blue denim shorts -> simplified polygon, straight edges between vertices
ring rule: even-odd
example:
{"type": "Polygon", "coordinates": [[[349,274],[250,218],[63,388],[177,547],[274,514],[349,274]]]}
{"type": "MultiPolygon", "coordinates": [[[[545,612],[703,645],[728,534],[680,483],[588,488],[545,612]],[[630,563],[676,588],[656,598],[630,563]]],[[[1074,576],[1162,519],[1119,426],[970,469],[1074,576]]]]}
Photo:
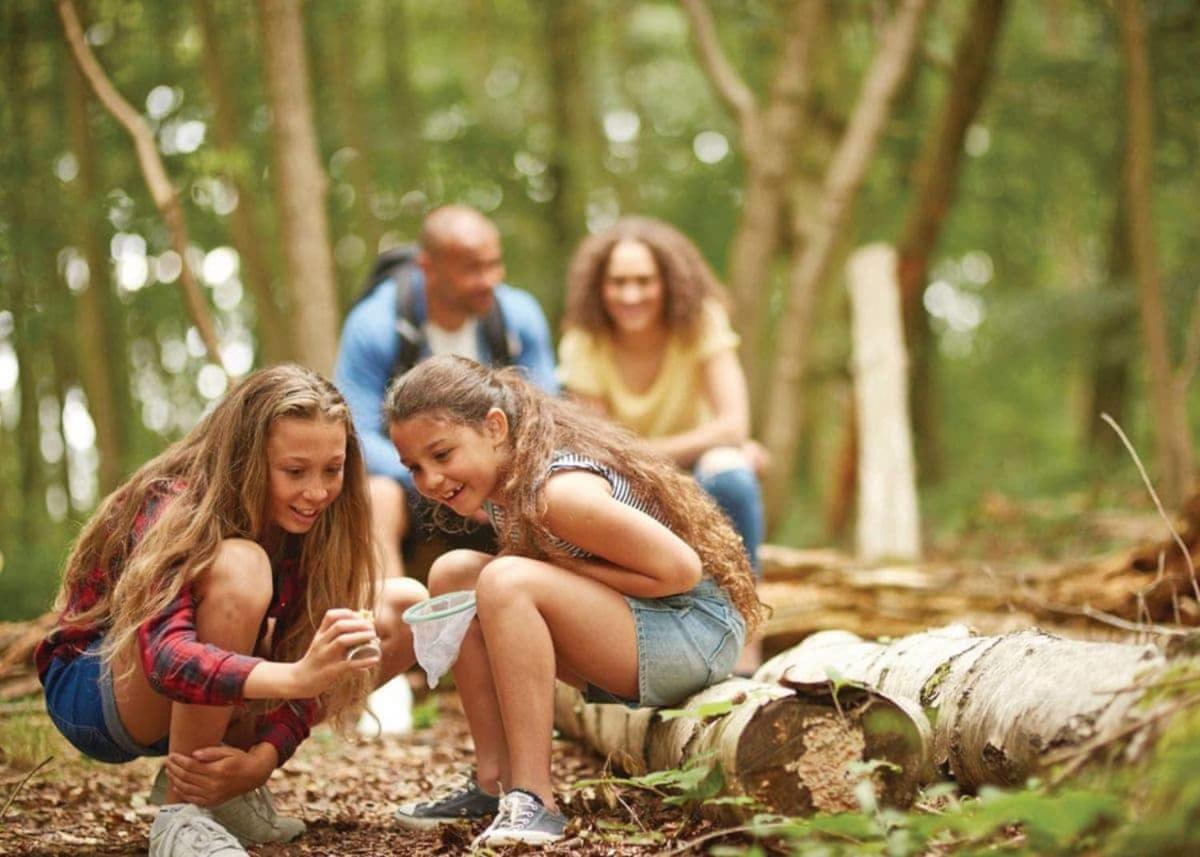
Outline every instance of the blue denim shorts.
{"type": "Polygon", "coordinates": [[[745,622],[714,579],[706,577],[694,589],[679,595],[653,599],[625,596],[634,616],[637,636],[639,700],[627,700],[589,683],[584,698],[590,702],[660,707],[676,705],[702,689],[726,678],[732,673],[745,639],[745,622]]]}
{"type": "Polygon", "coordinates": [[[151,746],[143,746],[134,741],[121,722],[116,705],[112,672],[102,661],[99,650],[103,642],[103,638],[92,643],[80,656],[68,661],[57,657],[52,661],[43,680],[47,710],[57,729],[78,751],[91,758],[106,763],[124,763],[143,756],[164,756],[168,750],[168,737],[163,738],[151,746]]]}

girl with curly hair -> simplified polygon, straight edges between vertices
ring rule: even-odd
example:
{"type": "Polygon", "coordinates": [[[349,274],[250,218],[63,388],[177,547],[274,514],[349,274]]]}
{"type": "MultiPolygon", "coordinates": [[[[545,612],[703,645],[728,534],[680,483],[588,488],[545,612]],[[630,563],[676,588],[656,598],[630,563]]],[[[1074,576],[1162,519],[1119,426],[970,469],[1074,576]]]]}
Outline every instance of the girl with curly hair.
{"type": "Polygon", "coordinates": [[[167,756],[151,798],[162,804],[150,832],[150,855],[246,854],[241,845],[290,840],[304,831],[303,821],[278,815],[264,786],[272,771],[286,761],[319,718],[343,719],[362,702],[374,678],[387,678],[413,663],[412,642],[398,616],[426,592],[412,581],[377,592],[363,461],[346,403],[329,381],[297,365],[281,365],[254,373],[236,385],[192,431],[142,467],[101,504],[71,551],[57,603],[58,622],[34,653],[50,716],[63,735],[86,756],[118,764],[142,756],[167,756]],[[359,610],[375,607],[375,624],[359,610]]]}
{"type": "Polygon", "coordinates": [[[730,674],[747,633],[760,622],[761,609],[742,542],[712,500],[688,476],[623,429],[571,402],[549,397],[512,370],[491,370],[466,359],[446,356],[425,361],[395,381],[384,403],[391,437],[420,492],[463,519],[485,509],[498,535],[499,556],[459,549],[437,558],[429,575],[433,594],[474,588],[477,612],[453,670],[476,748],[476,771],[463,788],[442,799],[402,806],[396,816],[404,826],[422,829],[461,818],[496,817],[476,842],[488,846],[560,840],[566,821],[555,804],[550,771],[555,677],[582,688],[590,700],[649,706],[674,705],[730,674]]]}

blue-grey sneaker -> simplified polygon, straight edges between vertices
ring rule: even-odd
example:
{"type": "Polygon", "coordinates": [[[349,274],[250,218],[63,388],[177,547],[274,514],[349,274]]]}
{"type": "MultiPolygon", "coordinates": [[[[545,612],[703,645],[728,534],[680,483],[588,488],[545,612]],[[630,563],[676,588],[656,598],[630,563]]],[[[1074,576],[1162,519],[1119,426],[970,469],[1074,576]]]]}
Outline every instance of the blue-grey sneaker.
{"type": "Polygon", "coordinates": [[[485,793],[472,776],[467,776],[464,784],[442,797],[435,800],[402,804],[395,813],[395,818],[400,825],[411,830],[424,831],[446,824],[474,821],[490,817],[497,812],[500,801],[499,797],[485,793]]]}
{"type": "Polygon", "coordinates": [[[540,798],[529,792],[515,788],[501,798],[496,817],[488,828],[476,838],[472,845],[473,849],[480,846],[495,847],[517,844],[541,845],[556,842],[563,839],[567,820],[565,816],[547,809],[540,798]]]}

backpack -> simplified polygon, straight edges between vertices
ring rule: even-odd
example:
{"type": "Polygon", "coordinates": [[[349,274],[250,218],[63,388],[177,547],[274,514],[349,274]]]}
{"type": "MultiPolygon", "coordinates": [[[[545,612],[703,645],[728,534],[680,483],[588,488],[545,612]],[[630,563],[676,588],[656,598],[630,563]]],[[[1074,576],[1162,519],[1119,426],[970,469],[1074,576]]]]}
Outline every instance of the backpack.
{"type": "MultiPolygon", "coordinates": [[[[408,244],[386,250],[380,254],[372,268],[358,302],[374,291],[379,285],[390,279],[396,283],[395,317],[395,329],[397,336],[396,358],[392,367],[391,377],[396,378],[419,363],[421,349],[425,342],[425,335],[414,319],[415,305],[413,278],[418,250],[416,245],[408,244]]],[[[492,308],[480,321],[493,366],[512,366],[521,350],[520,339],[507,330],[504,317],[498,301],[494,301],[492,308]]]]}

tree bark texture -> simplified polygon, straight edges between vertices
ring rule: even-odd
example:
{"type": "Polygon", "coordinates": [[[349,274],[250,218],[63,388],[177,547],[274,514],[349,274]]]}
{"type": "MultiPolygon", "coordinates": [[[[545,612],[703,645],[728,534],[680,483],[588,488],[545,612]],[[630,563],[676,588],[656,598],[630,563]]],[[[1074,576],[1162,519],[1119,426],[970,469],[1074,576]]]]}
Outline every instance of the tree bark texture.
{"type": "Polygon", "coordinates": [[[818,290],[834,257],[838,241],[851,215],[853,204],[872,159],[896,93],[909,72],[915,56],[921,22],[928,6],[927,0],[905,0],[897,8],[868,71],[847,130],[838,145],[824,180],[821,204],[809,234],[798,236],[805,242],[792,273],[768,385],[770,403],[764,425],[764,440],[774,462],[764,490],[769,521],[778,520],[788,496],[796,459],[797,428],[803,420],[801,386],[805,373],[807,348],[818,290]]]}
{"type": "Polygon", "coordinates": [[[853,253],[847,266],[847,279],[851,300],[854,386],[858,427],[858,521],[856,531],[857,555],[865,561],[884,559],[915,560],[920,556],[920,532],[911,426],[908,404],[908,358],[905,350],[899,291],[896,276],[896,251],[888,245],[874,244],[853,253]]]}
{"type": "Polygon", "coordinates": [[[719,764],[725,795],[754,798],[758,809],[792,815],[853,810],[859,806],[854,790],[859,778],[846,769],[851,763],[879,759],[893,763],[902,770],[878,769],[870,774],[877,798],[891,805],[903,806],[911,803],[928,750],[928,725],[922,713],[911,705],[859,687],[842,687],[835,705],[827,678],[818,682],[791,686],[735,678],[717,684],[688,699],[679,708],[699,713],[700,707],[726,701],[734,706],[726,713],[703,718],[687,715],[664,721],[658,709],[586,704],[577,690],[560,684],[556,693],[555,722],[562,735],[582,741],[630,776],[698,764],[719,764]]]}
{"type": "Polygon", "coordinates": [[[308,66],[304,47],[302,14],[298,0],[259,0],[263,63],[273,129],[273,172],[285,254],[290,308],[294,324],[294,351],[299,361],[327,376],[333,374],[338,328],[336,285],[325,201],[327,181],[320,162],[309,89],[308,66]]]}
{"type": "Polygon", "coordinates": [[[961,167],[966,133],[979,111],[987,89],[1006,6],[1005,0],[974,0],[949,73],[950,86],[936,125],[925,141],[915,174],[916,198],[904,224],[898,246],[898,269],[910,365],[910,400],[922,478],[937,479],[940,469],[937,433],[937,400],[934,371],[936,351],[922,299],[932,256],[952,201],[961,167]]]}
{"type": "Polygon", "coordinates": [[[1180,502],[1193,483],[1195,466],[1184,400],[1177,393],[1173,378],[1159,263],[1154,235],[1152,158],[1153,154],[1153,101],[1143,4],[1138,0],[1119,0],[1117,5],[1123,50],[1127,67],[1126,104],[1129,119],[1125,171],[1129,208],[1130,240],[1138,289],[1143,338],[1146,348],[1146,357],[1162,494],[1168,506],[1180,502]]]}
{"type": "Polygon", "coordinates": [[[756,681],[791,683],[822,680],[830,672],[920,706],[933,724],[932,763],[948,771],[960,785],[971,790],[983,784],[1015,785],[1076,752],[1123,738],[1135,744],[1139,733],[1153,733],[1155,711],[1138,707],[1152,679],[1165,669],[1167,660],[1155,646],[1065,640],[1032,628],[997,637],[976,636],[964,626],[956,625],[906,637],[888,644],[867,641],[845,631],[821,632],[765,663],[756,674],[756,681]]]}
{"type": "Polygon", "coordinates": [[[170,180],[157,149],[153,134],[141,116],[115,89],[86,42],[76,10],[71,0],[57,0],[56,7],[63,26],[66,39],[79,70],[101,103],[124,128],[133,140],[139,165],[154,203],[168,230],[173,248],[183,261],[180,282],[186,307],[212,362],[224,369],[214,324],[201,290],[187,261],[189,244],[185,218],[176,190],[170,180]]]}
{"type": "Polygon", "coordinates": [[[272,291],[273,273],[266,251],[269,244],[260,225],[256,193],[246,180],[249,164],[242,164],[240,154],[244,149],[238,138],[239,117],[236,102],[227,80],[220,43],[221,39],[211,0],[195,0],[196,16],[202,39],[202,70],[214,110],[213,132],[216,145],[229,167],[224,174],[237,193],[238,202],[230,217],[230,238],[239,255],[242,277],[253,293],[264,360],[269,363],[288,359],[291,355],[288,321],[272,291]]]}
{"type": "MultiPolygon", "coordinates": [[[[1098,326],[1091,350],[1093,357],[1084,414],[1087,421],[1083,433],[1091,450],[1109,455],[1124,454],[1119,437],[1100,417],[1106,413],[1120,425],[1126,425],[1126,408],[1130,387],[1130,359],[1136,352],[1136,311],[1132,301],[1127,305],[1111,300],[1111,309],[1098,326]]],[[[1119,296],[1132,293],[1133,272],[1129,236],[1127,195],[1123,190],[1118,193],[1110,231],[1106,277],[1099,287],[1103,294],[1119,296]]]]}
{"type": "MultiPolygon", "coordinates": [[[[712,15],[703,0],[684,0],[701,63],[718,95],[727,103],[737,120],[747,172],[744,201],[730,251],[729,286],[734,298],[736,322],[743,334],[741,356],[752,392],[761,392],[762,356],[754,345],[761,342],[766,330],[766,307],[769,302],[772,269],[786,226],[788,176],[803,132],[810,81],[813,42],[824,26],[825,6],[816,0],[797,2],[787,20],[787,28],[765,106],[761,106],[721,49],[712,15]]],[[[762,397],[752,394],[752,402],[762,397]]]]}

